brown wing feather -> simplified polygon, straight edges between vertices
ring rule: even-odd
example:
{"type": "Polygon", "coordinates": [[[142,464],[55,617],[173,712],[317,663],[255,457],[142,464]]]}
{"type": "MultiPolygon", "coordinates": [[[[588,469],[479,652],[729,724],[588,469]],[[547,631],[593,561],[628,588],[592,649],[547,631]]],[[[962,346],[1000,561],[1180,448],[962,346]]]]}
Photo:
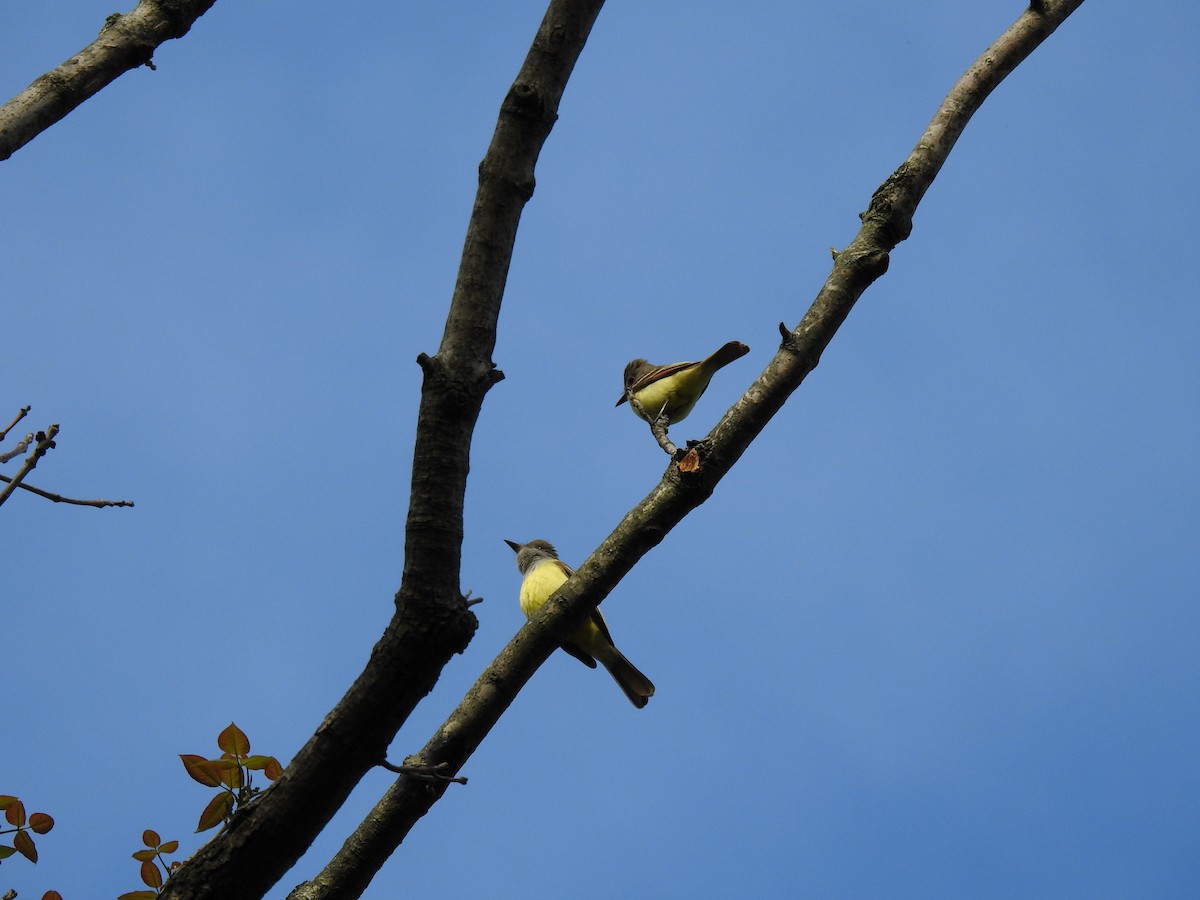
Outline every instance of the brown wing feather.
{"type": "Polygon", "coordinates": [[[638,379],[628,390],[632,393],[636,393],[661,379],[698,364],[694,362],[682,362],[659,367],[638,379]]]}

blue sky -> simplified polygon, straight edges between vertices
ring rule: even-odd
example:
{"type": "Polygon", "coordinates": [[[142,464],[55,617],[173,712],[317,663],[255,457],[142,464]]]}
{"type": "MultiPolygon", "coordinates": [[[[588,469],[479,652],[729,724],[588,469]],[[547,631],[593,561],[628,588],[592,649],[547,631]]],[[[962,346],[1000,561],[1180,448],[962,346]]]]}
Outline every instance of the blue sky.
{"type": "MultiPolygon", "coordinates": [[[[659,687],[648,708],[636,712],[607,678],[558,653],[538,673],[447,794],[384,868],[366,897],[1194,897],[1199,892],[1200,476],[1200,310],[1195,301],[1200,8],[1171,0],[1139,13],[1091,0],[1000,88],[967,129],[882,279],[864,296],[815,371],[709,500],[634,569],[603,606],[618,645],[659,687]]],[[[285,763],[350,684],[389,617],[399,579],[421,353],[436,351],[482,157],[501,101],[545,9],[540,2],[379,4],[297,15],[293,4],[221,2],[148,70],[128,74],[6,162],[0,186],[6,291],[2,419],[29,402],[31,428],[61,422],[61,439],[30,482],[71,495],[135,499],[135,510],[72,509],[17,495],[3,508],[5,713],[0,788],[57,817],[36,868],[14,859],[0,867],[0,888],[101,898],[139,887],[131,854],[147,826],[196,848],[191,832],[208,795],[184,775],[177,753],[208,753],[230,719],[285,763]]],[[[577,565],[659,479],[665,460],[643,425],[614,403],[627,359],[692,360],[735,338],[753,351],[721,373],[675,439],[703,436],[773,355],[779,322],[797,323],[878,185],[904,159],[954,80],[1020,11],[1019,3],[730,4],[609,3],[570,82],[518,235],[494,359],[507,377],[488,394],[473,444],[461,585],[484,597],[477,636],[396,739],[393,758],[416,751],[521,623],[513,555],[502,539],[548,538],[577,565]]],[[[93,39],[111,3],[12,4],[3,14],[0,90],[6,98],[93,39]]],[[[391,781],[375,772],[271,898],[316,872],[391,781]]]]}

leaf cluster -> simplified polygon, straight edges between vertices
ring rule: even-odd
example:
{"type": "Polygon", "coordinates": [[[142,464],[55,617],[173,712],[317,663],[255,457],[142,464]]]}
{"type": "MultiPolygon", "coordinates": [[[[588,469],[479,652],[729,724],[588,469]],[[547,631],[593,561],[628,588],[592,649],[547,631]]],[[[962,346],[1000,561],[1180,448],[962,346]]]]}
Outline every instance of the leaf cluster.
{"type": "MultiPolygon", "coordinates": [[[[179,754],[185,770],[192,779],[205,786],[220,789],[203,810],[196,831],[201,832],[227,822],[237,808],[249,802],[264,790],[253,784],[253,771],[261,771],[270,782],[282,775],[282,766],[274,756],[250,755],[250,738],[234,723],[230,723],[216,738],[221,755],[212,759],[194,754],[179,754]]],[[[140,863],[140,877],[149,890],[138,890],[120,895],[119,900],[153,900],[162,890],[170,876],[184,862],[166,860],[165,856],[177,852],[179,845],[177,840],[163,841],[157,831],[147,829],[142,836],[144,847],[134,852],[131,856],[140,863]]]]}
{"type": "MultiPolygon", "coordinates": [[[[38,861],[38,853],[31,834],[47,834],[54,826],[54,819],[44,812],[34,812],[27,816],[23,802],[14,795],[0,795],[0,808],[3,812],[6,823],[12,827],[0,829],[0,835],[13,834],[12,845],[0,845],[0,862],[18,853],[35,865],[38,861]]],[[[62,900],[61,894],[52,890],[44,893],[41,900],[62,900]]]]}

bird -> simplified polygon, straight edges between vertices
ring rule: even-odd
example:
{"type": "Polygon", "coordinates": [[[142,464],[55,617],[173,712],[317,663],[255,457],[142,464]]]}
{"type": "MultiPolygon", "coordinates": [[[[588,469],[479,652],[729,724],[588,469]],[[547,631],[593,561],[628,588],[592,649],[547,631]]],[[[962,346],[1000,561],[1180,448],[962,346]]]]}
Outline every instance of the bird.
{"type": "Polygon", "coordinates": [[[624,373],[624,391],[615,406],[619,406],[631,398],[636,398],[643,411],[631,404],[635,413],[651,422],[664,415],[670,424],[680,421],[690,413],[705,390],[716,371],[748,353],[750,348],[739,341],[730,341],[703,360],[696,362],[683,362],[660,366],[654,365],[643,359],[634,359],[626,365],[624,373]]]}
{"type": "MultiPolygon", "coordinates": [[[[595,668],[597,661],[606,669],[635,707],[643,709],[655,691],[654,684],[616,648],[604,619],[598,609],[593,609],[585,621],[559,644],[565,651],[591,668],[595,668]]],[[[519,597],[520,610],[528,617],[532,616],[560,586],[574,574],[574,570],[560,560],[554,547],[548,541],[537,539],[522,544],[505,539],[505,543],[515,551],[517,566],[523,577],[519,597]]]]}

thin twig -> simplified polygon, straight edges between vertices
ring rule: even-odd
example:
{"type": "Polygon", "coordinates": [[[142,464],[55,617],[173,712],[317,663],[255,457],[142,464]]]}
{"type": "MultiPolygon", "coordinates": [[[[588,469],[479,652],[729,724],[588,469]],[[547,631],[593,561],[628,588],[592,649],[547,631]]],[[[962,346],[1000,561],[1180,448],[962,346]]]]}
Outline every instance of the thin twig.
{"type": "Polygon", "coordinates": [[[27,433],[24,438],[15,445],[13,449],[0,455],[0,463],[6,463],[15,457],[27,452],[29,446],[34,440],[34,433],[27,433]]]}
{"type": "MultiPolygon", "coordinates": [[[[134,501],[126,500],[113,501],[104,499],[84,500],[72,498],[46,491],[24,483],[16,485],[24,490],[28,491],[56,503],[62,503],[100,508],[109,507],[135,507],[134,501]]],[[[14,479],[0,474],[0,481],[11,483],[14,479]]]]}
{"type": "Polygon", "coordinates": [[[11,423],[0,432],[0,441],[4,440],[10,430],[14,427],[28,414],[31,409],[31,406],[27,405],[25,407],[21,408],[11,423]]]}
{"type": "Polygon", "coordinates": [[[629,402],[641,418],[645,419],[649,424],[651,432],[660,446],[673,460],[678,451],[676,446],[668,439],[667,432],[671,420],[661,411],[655,418],[651,419],[638,399],[629,392],[628,396],[629,402]]]}
{"type": "Polygon", "coordinates": [[[6,487],[0,492],[0,506],[3,504],[29,472],[33,470],[42,456],[55,446],[54,439],[59,430],[59,424],[51,424],[45,433],[40,432],[36,435],[37,443],[33,450],[26,459],[21,468],[13,478],[4,480],[9,481],[6,487]]]}

